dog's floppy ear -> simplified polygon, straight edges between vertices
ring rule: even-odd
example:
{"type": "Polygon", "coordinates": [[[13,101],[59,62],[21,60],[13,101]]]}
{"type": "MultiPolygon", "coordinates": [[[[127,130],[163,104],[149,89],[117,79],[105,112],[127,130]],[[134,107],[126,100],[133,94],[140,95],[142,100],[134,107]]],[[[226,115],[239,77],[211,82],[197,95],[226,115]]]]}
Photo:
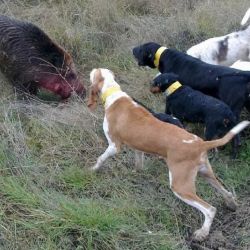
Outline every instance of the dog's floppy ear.
{"type": "Polygon", "coordinates": [[[91,85],[90,90],[88,101],[88,105],[87,103],[88,109],[89,107],[91,111],[92,109],[92,111],[96,109],[98,97],[99,89],[97,84],[93,84],[95,85],[91,85]]]}
{"type": "Polygon", "coordinates": [[[90,87],[90,91],[89,95],[88,102],[87,106],[93,111],[95,109],[96,109],[99,93],[101,88],[103,84],[104,79],[101,73],[101,70],[99,69],[93,69],[90,74],[90,80],[92,83],[90,87]]]}

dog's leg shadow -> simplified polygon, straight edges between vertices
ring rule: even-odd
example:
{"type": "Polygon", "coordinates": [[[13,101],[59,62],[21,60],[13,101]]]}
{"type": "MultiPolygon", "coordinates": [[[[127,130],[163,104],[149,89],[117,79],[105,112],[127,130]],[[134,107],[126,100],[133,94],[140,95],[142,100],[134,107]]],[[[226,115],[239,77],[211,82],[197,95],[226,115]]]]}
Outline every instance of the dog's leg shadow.
{"type": "Polygon", "coordinates": [[[144,168],[144,152],[136,150],[135,151],[135,168],[136,170],[140,170],[144,168]]]}

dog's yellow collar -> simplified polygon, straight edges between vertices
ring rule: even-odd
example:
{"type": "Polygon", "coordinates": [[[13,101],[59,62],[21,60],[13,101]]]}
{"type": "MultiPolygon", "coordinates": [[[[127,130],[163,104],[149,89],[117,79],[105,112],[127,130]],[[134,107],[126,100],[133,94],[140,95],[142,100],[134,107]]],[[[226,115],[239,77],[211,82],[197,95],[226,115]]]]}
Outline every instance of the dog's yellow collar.
{"type": "Polygon", "coordinates": [[[155,54],[154,65],[158,68],[161,55],[167,48],[165,47],[160,47],[156,52],[155,54]]]}
{"type": "Polygon", "coordinates": [[[171,95],[173,93],[183,85],[179,82],[177,81],[175,82],[168,87],[165,92],[167,96],[171,95]]]}
{"type": "Polygon", "coordinates": [[[113,86],[108,88],[107,87],[106,91],[105,91],[101,94],[101,98],[104,105],[105,105],[106,101],[106,100],[108,97],[116,92],[117,92],[121,91],[120,86],[113,86]]]}

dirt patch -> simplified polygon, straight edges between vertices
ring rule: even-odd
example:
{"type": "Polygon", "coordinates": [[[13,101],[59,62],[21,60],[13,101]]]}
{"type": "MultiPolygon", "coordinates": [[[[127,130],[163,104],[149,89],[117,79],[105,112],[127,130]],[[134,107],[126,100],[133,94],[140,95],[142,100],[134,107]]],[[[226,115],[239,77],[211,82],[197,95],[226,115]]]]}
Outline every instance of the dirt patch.
{"type": "Polygon", "coordinates": [[[209,249],[218,250],[245,250],[250,249],[250,200],[249,193],[246,193],[245,195],[238,198],[239,202],[239,206],[235,212],[231,212],[225,208],[218,208],[218,212],[213,224],[209,238],[205,241],[201,243],[195,242],[190,242],[190,248],[194,250],[211,250],[209,249]]]}

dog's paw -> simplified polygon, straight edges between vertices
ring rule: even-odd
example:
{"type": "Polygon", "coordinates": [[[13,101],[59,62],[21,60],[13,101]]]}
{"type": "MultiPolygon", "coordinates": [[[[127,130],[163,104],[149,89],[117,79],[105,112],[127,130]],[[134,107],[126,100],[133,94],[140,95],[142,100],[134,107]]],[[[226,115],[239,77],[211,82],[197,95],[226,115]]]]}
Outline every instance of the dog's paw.
{"type": "Polygon", "coordinates": [[[201,241],[205,240],[209,233],[209,231],[203,228],[199,228],[201,229],[196,230],[193,235],[193,239],[196,241],[201,241]]]}
{"type": "Polygon", "coordinates": [[[98,172],[96,171],[100,168],[99,167],[96,163],[95,165],[87,169],[92,172],[98,172]]]}

